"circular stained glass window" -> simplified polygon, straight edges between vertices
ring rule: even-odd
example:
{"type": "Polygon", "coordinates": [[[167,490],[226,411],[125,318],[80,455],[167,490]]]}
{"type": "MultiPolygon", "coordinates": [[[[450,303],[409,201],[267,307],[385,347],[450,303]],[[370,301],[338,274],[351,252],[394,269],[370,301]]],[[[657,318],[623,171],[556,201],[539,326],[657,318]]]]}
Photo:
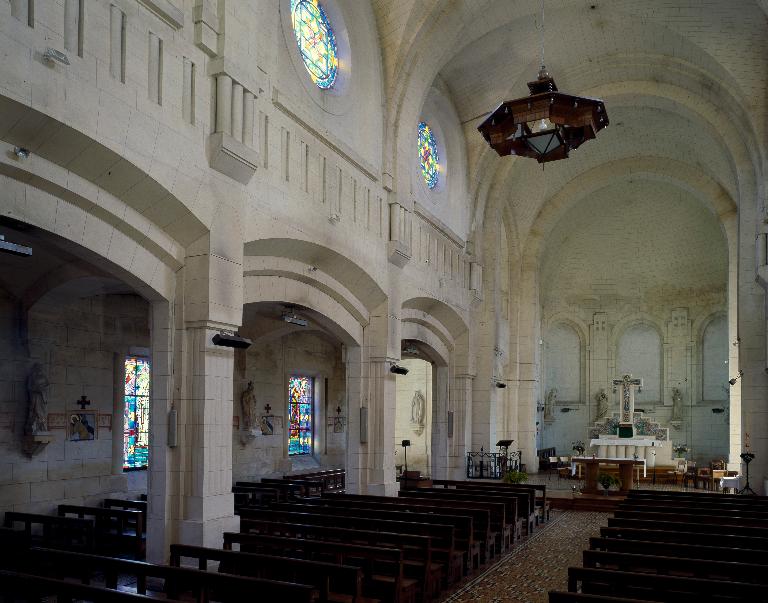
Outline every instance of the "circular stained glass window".
{"type": "Polygon", "coordinates": [[[291,0],[291,19],[300,54],[313,82],[321,89],[331,88],[335,82],[338,70],[338,61],[337,46],[334,33],[326,14],[318,0],[291,0]]]}
{"type": "Polygon", "coordinates": [[[432,129],[424,122],[418,123],[418,150],[420,163],[422,174],[427,185],[430,189],[434,189],[438,183],[439,173],[439,159],[437,147],[437,142],[432,129]]]}

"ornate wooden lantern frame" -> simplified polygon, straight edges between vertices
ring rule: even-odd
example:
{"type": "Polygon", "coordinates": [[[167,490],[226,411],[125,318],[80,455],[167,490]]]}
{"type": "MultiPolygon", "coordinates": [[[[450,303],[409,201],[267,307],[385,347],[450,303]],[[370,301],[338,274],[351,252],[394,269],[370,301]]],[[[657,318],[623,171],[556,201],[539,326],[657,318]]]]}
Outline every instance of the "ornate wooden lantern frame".
{"type": "Polygon", "coordinates": [[[559,92],[553,79],[543,66],[537,80],[529,83],[530,96],[503,102],[478,128],[485,139],[500,156],[513,155],[535,158],[539,163],[543,163],[567,158],[570,152],[588,140],[594,139],[598,131],[608,126],[609,122],[603,101],[599,99],[569,95],[559,92]]]}

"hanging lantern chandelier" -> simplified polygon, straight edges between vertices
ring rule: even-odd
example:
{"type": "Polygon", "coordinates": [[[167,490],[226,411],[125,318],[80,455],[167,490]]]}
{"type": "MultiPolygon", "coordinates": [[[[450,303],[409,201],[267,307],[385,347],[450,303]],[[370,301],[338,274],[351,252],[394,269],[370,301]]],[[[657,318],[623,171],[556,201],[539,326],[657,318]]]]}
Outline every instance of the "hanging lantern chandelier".
{"type": "Polygon", "coordinates": [[[542,0],[541,17],[542,40],[541,45],[541,67],[537,80],[528,83],[530,96],[503,102],[478,128],[485,139],[500,156],[513,155],[535,158],[539,163],[543,163],[567,158],[570,152],[588,140],[595,138],[598,131],[608,126],[609,120],[602,100],[561,93],[544,65],[544,4],[542,0]]]}

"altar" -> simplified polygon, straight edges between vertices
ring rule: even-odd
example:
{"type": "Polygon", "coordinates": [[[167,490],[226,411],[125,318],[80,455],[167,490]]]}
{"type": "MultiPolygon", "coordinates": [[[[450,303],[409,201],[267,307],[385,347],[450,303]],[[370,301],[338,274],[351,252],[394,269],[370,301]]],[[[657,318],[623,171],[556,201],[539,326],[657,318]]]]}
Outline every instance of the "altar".
{"type": "Polygon", "coordinates": [[[621,458],[646,460],[650,464],[655,460],[662,460],[653,458],[661,453],[663,447],[662,442],[649,438],[621,438],[614,436],[604,436],[590,440],[590,446],[596,449],[595,455],[601,458],[621,458]]]}
{"type": "Polygon", "coordinates": [[[582,489],[582,493],[589,494],[597,494],[601,491],[598,487],[598,482],[599,468],[601,464],[607,464],[618,465],[619,469],[619,478],[621,482],[619,493],[626,494],[633,486],[633,468],[637,465],[643,465],[645,476],[645,460],[637,460],[633,458],[604,458],[582,457],[572,457],[572,472],[578,462],[585,466],[585,485],[582,489]]]}

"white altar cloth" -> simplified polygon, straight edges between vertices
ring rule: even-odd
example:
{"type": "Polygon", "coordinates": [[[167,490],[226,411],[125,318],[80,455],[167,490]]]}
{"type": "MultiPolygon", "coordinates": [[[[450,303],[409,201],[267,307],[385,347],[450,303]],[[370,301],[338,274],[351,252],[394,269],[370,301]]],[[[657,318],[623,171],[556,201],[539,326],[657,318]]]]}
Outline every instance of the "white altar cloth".
{"type": "Polygon", "coordinates": [[[721,489],[726,488],[730,488],[735,490],[733,491],[738,491],[741,486],[740,484],[741,476],[734,476],[732,477],[724,477],[720,478],[720,485],[721,489]]]}
{"type": "MultiPolygon", "coordinates": [[[[579,460],[591,460],[591,457],[584,456],[582,457],[572,457],[571,470],[572,476],[576,475],[576,467],[579,460]]],[[[610,460],[633,460],[642,461],[643,465],[643,477],[647,477],[646,471],[647,467],[647,463],[645,459],[639,458],[638,459],[622,457],[610,458],[610,460]]]]}
{"type": "Polygon", "coordinates": [[[617,446],[617,445],[624,446],[641,446],[645,447],[656,446],[660,447],[662,443],[650,438],[623,438],[614,437],[610,438],[604,438],[592,439],[590,442],[590,446],[612,445],[617,446]]]}

